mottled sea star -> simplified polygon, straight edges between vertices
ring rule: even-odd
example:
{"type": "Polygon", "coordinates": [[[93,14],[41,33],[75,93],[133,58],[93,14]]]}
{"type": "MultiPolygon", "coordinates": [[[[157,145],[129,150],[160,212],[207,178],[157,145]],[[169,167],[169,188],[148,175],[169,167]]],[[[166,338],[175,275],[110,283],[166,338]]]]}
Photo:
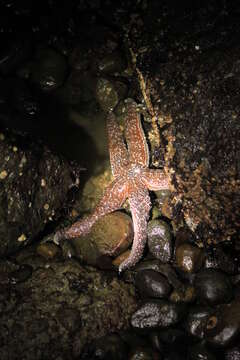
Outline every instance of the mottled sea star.
{"type": "Polygon", "coordinates": [[[133,244],[130,255],[126,260],[122,262],[119,268],[120,272],[136,264],[142,256],[147,237],[147,222],[151,205],[149,194],[148,190],[152,190],[169,189],[169,183],[168,178],[162,169],[149,169],[149,153],[139,114],[137,110],[137,106],[135,102],[130,102],[127,106],[125,122],[125,135],[127,146],[125,144],[123,136],[112,110],[108,115],[107,120],[108,141],[109,147],[111,168],[114,180],[106,189],[102,198],[92,214],[76,222],[71,226],[65,229],[57,231],[53,238],[56,243],[63,238],[68,239],[75,238],[88,233],[95,222],[101,217],[122,207],[123,203],[128,199],[132,216],[134,231],[134,237],[133,244]]]}

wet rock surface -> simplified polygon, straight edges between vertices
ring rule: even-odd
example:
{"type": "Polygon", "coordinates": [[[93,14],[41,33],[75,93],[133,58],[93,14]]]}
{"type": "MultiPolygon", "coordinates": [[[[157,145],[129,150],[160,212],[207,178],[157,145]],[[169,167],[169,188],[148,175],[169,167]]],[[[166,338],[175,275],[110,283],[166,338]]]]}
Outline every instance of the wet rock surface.
{"type": "Polygon", "coordinates": [[[223,273],[217,270],[213,269],[202,269],[196,276],[194,280],[198,298],[199,297],[204,304],[205,301],[208,305],[212,305],[222,303],[226,303],[230,301],[233,295],[231,282],[227,276],[223,273]]]}
{"type": "Polygon", "coordinates": [[[144,297],[163,298],[167,297],[170,292],[171,288],[171,287],[167,280],[164,276],[157,272],[152,270],[145,270],[141,271],[138,271],[138,272],[135,279],[135,284],[137,288],[140,292],[143,297],[144,297]]]}
{"type": "Polygon", "coordinates": [[[93,265],[99,264],[103,255],[115,257],[122,253],[131,245],[133,238],[133,230],[132,219],[127,214],[117,211],[107,215],[97,221],[92,228],[90,234],[71,240],[70,244],[73,248],[73,254],[88,264],[93,265]]]}
{"type": "Polygon", "coordinates": [[[31,81],[38,87],[42,90],[47,92],[52,91],[61,86],[66,75],[66,61],[64,57],[51,49],[38,49],[35,56],[35,61],[32,66],[31,81]]]}
{"type": "Polygon", "coordinates": [[[189,351],[188,356],[189,354],[189,359],[194,360],[202,359],[209,360],[215,360],[216,358],[213,353],[206,348],[206,346],[202,345],[193,345],[189,351]]]}
{"type": "Polygon", "coordinates": [[[160,327],[168,327],[174,325],[179,322],[184,315],[185,310],[185,306],[182,304],[177,304],[171,303],[167,301],[161,300],[150,300],[140,307],[132,316],[131,321],[132,326],[136,329],[148,329],[148,328],[152,329],[160,327]]]}
{"type": "MultiPolygon", "coordinates": [[[[160,24],[158,15],[154,16],[150,12],[157,7],[156,2],[152,2],[143,18],[151,20],[152,33],[147,31],[149,23],[135,24],[130,33],[131,42],[137,62],[137,66],[143,75],[152,78],[150,86],[153,106],[159,117],[159,125],[163,129],[162,134],[168,145],[165,153],[162,147],[155,151],[159,165],[165,157],[165,164],[172,175],[172,183],[176,191],[172,195],[171,207],[174,220],[180,225],[182,219],[196,236],[196,241],[209,244],[234,239],[239,231],[238,210],[240,203],[240,183],[238,154],[240,146],[239,123],[239,93],[238,88],[239,66],[238,62],[239,56],[238,36],[239,30],[234,21],[226,22],[238,10],[238,5],[232,7],[215,22],[210,21],[211,16],[215,17],[216,6],[200,6],[196,12],[192,12],[187,6],[182,8],[177,21],[168,27],[165,22],[164,31],[160,24]],[[206,28],[200,20],[201,16],[206,20],[210,20],[206,28]],[[223,22],[225,25],[224,36],[220,37],[223,22]],[[141,52],[142,46],[146,46],[145,52],[141,52]],[[214,41],[210,33],[215,34],[214,41]],[[151,45],[154,40],[155,47],[151,45]]],[[[173,15],[179,11],[178,7],[173,7],[173,15]]]]}
{"type": "Polygon", "coordinates": [[[0,347],[1,359],[32,359],[53,358],[58,354],[63,359],[70,359],[81,355],[86,344],[109,333],[119,331],[129,326],[130,316],[136,308],[136,302],[133,286],[126,284],[110,273],[101,272],[91,267],[82,267],[77,261],[71,260],[67,262],[60,259],[48,261],[28,249],[20,254],[18,259],[19,265],[6,264],[2,261],[0,265],[1,276],[0,280],[1,286],[0,307],[1,311],[1,340],[0,347]]]}
{"type": "MultiPolygon", "coordinates": [[[[238,359],[240,338],[239,321],[239,274],[240,264],[239,227],[239,61],[239,2],[212,1],[193,2],[161,1],[68,1],[60,5],[55,0],[38,2],[5,0],[0,5],[0,123],[5,128],[25,130],[44,140],[53,149],[71,159],[77,159],[83,168],[86,183],[72,212],[65,214],[65,195],[75,198],[71,168],[52,157],[52,153],[23,137],[19,144],[13,142],[3,148],[0,175],[0,192],[4,206],[0,211],[2,222],[7,219],[0,241],[6,250],[5,238],[11,239],[11,249],[19,249],[38,234],[46,224],[51,225],[51,218],[57,219],[62,207],[66,225],[92,210],[107,184],[111,180],[105,130],[105,113],[114,107],[119,125],[123,128],[124,100],[131,96],[140,106],[142,125],[150,150],[150,168],[164,168],[171,179],[171,190],[150,194],[153,206],[148,229],[148,241],[142,262],[119,277],[116,271],[110,271],[129,255],[129,249],[114,259],[108,256],[96,256],[93,263],[103,271],[84,266],[79,259],[65,260],[71,251],[66,242],[60,247],[48,242],[41,243],[0,262],[0,360],[35,359],[157,359],[169,360],[192,359],[238,359]],[[16,248],[16,228],[22,231],[16,248]],[[6,194],[15,197],[12,205],[6,194]],[[4,184],[8,184],[10,190],[6,193],[4,184]],[[49,169],[51,182],[46,182],[49,169]],[[31,235],[25,239],[26,228],[31,235]],[[30,200],[34,206],[27,209],[30,200]]],[[[2,131],[0,146],[12,139],[2,131]]],[[[104,255],[108,237],[103,236],[101,242],[104,255]]],[[[90,258],[94,253],[90,247],[85,254],[90,258]]],[[[124,204],[125,214],[129,211],[128,205],[124,204]]]]}
{"type": "Polygon", "coordinates": [[[46,224],[59,217],[63,204],[67,206],[68,200],[68,194],[73,186],[78,186],[79,180],[79,176],[77,168],[53,153],[47,148],[40,143],[35,142],[31,137],[19,134],[15,134],[6,130],[2,130],[0,137],[0,211],[1,215],[0,228],[0,255],[3,256],[12,253],[28,244],[45,228],[46,224]]]}
{"type": "Polygon", "coordinates": [[[191,246],[193,245],[186,243],[178,246],[177,245],[176,252],[176,263],[179,269],[180,269],[185,272],[189,273],[193,273],[199,270],[201,267],[203,263],[203,259],[204,255],[203,256],[203,251],[195,246],[191,246]]]}
{"type": "Polygon", "coordinates": [[[148,223],[148,245],[150,253],[156,258],[160,260],[164,263],[166,263],[170,261],[172,254],[173,249],[172,238],[171,230],[168,224],[162,220],[156,219],[157,220],[153,220],[148,223]]]}
{"type": "Polygon", "coordinates": [[[204,337],[206,326],[209,318],[214,311],[213,308],[208,307],[204,306],[195,306],[191,308],[190,308],[186,319],[184,323],[184,326],[187,332],[188,332],[192,335],[197,337],[200,338],[200,339],[204,337]]]}
{"type": "Polygon", "coordinates": [[[235,339],[239,338],[240,330],[240,323],[239,306],[240,304],[239,299],[237,299],[226,305],[221,305],[213,315],[209,317],[205,333],[205,337],[208,343],[214,346],[219,347],[225,347],[229,345],[233,344],[235,339]]]}

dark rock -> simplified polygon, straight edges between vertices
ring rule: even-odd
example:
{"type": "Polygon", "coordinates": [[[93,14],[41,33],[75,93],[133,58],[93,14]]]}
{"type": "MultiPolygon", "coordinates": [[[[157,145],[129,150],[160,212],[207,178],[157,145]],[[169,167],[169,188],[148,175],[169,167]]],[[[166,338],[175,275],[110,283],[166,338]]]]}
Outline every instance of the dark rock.
{"type": "Polygon", "coordinates": [[[58,89],[57,93],[63,103],[68,104],[74,106],[81,105],[88,102],[93,101],[94,97],[94,91],[95,81],[89,72],[83,73],[78,70],[76,70],[71,72],[71,73],[62,87],[58,89]]]}
{"type": "Polygon", "coordinates": [[[184,221],[201,243],[215,244],[219,242],[233,239],[239,232],[240,185],[239,166],[240,130],[238,119],[240,114],[239,87],[239,25],[236,20],[239,10],[238,5],[228,7],[220,21],[211,21],[217,11],[216,3],[210,2],[197,8],[188,2],[182,8],[169,6],[164,18],[168,26],[163,30],[159,17],[164,5],[153,0],[144,13],[142,26],[136,23],[129,32],[130,41],[134,46],[134,53],[137,59],[137,65],[142,72],[143,78],[149,78],[152,105],[158,113],[160,126],[164,128],[162,133],[167,144],[165,148],[162,144],[158,148],[160,160],[164,157],[166,166],[172,179],[175,190],[171,197],[170,206],[172,210],[174,226],[177,230],[184,221]],[[141,51],[144,46],[145,51],[141,51]]]}
{"type": "Polygon", "coordinates": [[[214,346],[219,347],[225,347],[231,345],[234,341],[239,336],[240,332],[240,303],[239,299],[229,304],[219,306],[217,310],[213,315],[209,317],[206,328],[205,333],[205,338],[208,343],[214,346]]]}
{"type": "Polygon", "coordinates": [[[179,352],[175,350],[171,350],[164,358],[164,360],[184,360],[186,359],[186,355],[184,354],[179,354],[179,352]]]}
{"type": "Polygon", "coordinates": [[[58,218],[63,205],[68,203],[68,192],[73,186],[77,186],[79,181],[77,168],[54,154],[41,144],[24,135],[10,133],[9,131],[4,130],[0,135],[0,163],[1,167],[0,178],[1,185],[0,190],[0,212],[1,216],[0,227],[0,257],[12,253],[30,243],[34,237],[42,231],[48,222],[58,218]]]}
{"type": "Polygon", "coordinates": [[[77,309],[69,307],[68,307],[66,303],[65,305],[66,306],[58,310],[57,316],[58,320],[61,324],[69,333],[77,331],[80,331],[81,327],[81,319],[79,311],[77,309]]]}
{"type": "Polygon", "coordinates": [[[218,358],[211,352],[206,348],[206,346],[199,344],[192,346],[189,350],[188,355],[188,359],[191,360],[214,360],[218,358]]]}
{"type": "Polygon", "coordinates": [[[213,269],[203,269],[197,274],[195,278],[194,285],[196,289],[197,295],[199,300],[210,305],[220,304],[221,303],[226,303],[231,300],[233,295],[232,286],[230,281],[228,277],[223,273],[217,270],[213,269]]]}
{"type": "MultiPolygon", "coordinates": [[[[134,296],[134,288],[120,280],[115,276],[109,276],[90,267],[81,267],[77,261],[71,260],[65,262],[45,260],[28,248],[21,251],[17,261],[33,268],[32,276],[26,281],[13,284],[9,283],[1,286],[0,303],[1,316],[0,329],[1,336],[0,347],[1,359],[15,359],[19,358],[34,359],[53,359],[52,355],[61,354],[61,359],[82,358],[83,350],[90,343],[111,333],[126,329],[129,325],[131,315],[136,309],[136,300],[134,296]]],[[[115,344],[115,353],[125,354],[121,339],[110,340],[116,336],[110,335],[106,343],[115,344]]],[[[99,341],[99,347],[104,343],[99,341]]]]}
{"type": "Polygon", "coordinates": [[[42,90],[47,92],[52,91],[61,86],[66,76],[66,61],[64,57],[60,54],[53,50],[49,48],[50,49],[39,49],[36,54],[36,59],[32,71],[31,80],[42,90]]]}
{"type": "Polygon", "coordinates": [[[168,328],[163,330],[159,330],[158,332],[158,336],[159,338],[163,343],[168,345],[168,347],[173,346],[174,346],[175,350],[177,348],[182,351],[187,346],[189,342],[189,338],[188,336],[182,329],[176,328],[172,327],[174,328],[168,328]]]}
{"type": "Polygon", "coordinates": [[[178,214],[178,220],[173,216],[177,228],[181,217],[196,236],[201,244],[205,242],[211,245],[224,241],[233,239],[239,230],[238,213],[240,206],[239,160],[238,156],[240,145],[240,131],[237,119],[240,113],[239,100],[238,84],[239,80],[239,54],[240,50],[238,46],[229,48],[229,43],[224,47],[202,53],[198,56],[187,54],[177,58],[173,55],[173,61],[159,67],[153,76],[156,80],[155,85],[155,103],[159,103],[159,113],[163,111],[165,118],[172,117],[172,123],[164,134],[170,150],[166,156],[168,169],[173,174],[172,178],[176,191],[172,195],[170,202],[174,212],[178,214]],[[226,76],[231,72],[231,77],[226,76]],[[173,77],[177,81],[172,81],[173,77]]]}
{"type": "Polygon", "coordinates": [[[226,349],[225,351],[225,355],[224,359],[227,360],[239,360],[240,358],[240,347],[239,345],[234,347],[233,347],[229,349],[226,349]]]}
{"type": "Polygon", "coordinates": [[[163,345],[164,351],[163,349],[164,358],[169,356],[170,359],[178,359],[176,358],[182,359],[186,358],[187,354],[187,350],[192,342],[190,337],[180,328],[172,327],[170,327],[163,330],[156,330],[158,336],[159,342],[160,340],[163,345]]]}
{"type": "Polygon", "coordinates": [[[197,247],[187,243],[185,243],[178,246],[177,245],[176,252],[176,263],[179,268],[180,269],[185,272],[189,273],[193,273],[197,271],[202,267],[204,255],[202,250],[197,247]]]}
{"type": "Polygon", "coordinates": [[[17,35],[13,33],[1,33],[0,38],[1,43],[0,60],[0,72],[4,75],[8,75],[12,71],[18,67],[29,55],[31,51],[31,39],[29,35],[25,33],[26,34],[17,35]]]}
{"type": "Polygon", "coordinates": [[[238,272],[238,268],[237,263],[238,258],[236,252],[233,248],[232,244],[228,244],[225,251],[224,247],[218,246],[213,249],[213,255],[216,260],[219,269],[228,274],[234,274],[238,272]]]}
{"type": "Polygon", "coordinates": [[[21,115],[26,116],[33,117],[39,114],[40,112],[41,107],[40,102],[38,98],[34,92],[28,85],[28,83],[23,80],[18,79],[14,79],[7,85],[10,89],[11,94],[10,95],[10,100],[11,104],[21,115]]]}
{"type": "Polygon", "coordinates": [[[143,305],[132,315],[131,322],[132,326],[136,329],[153,329],[159,327],[166,327],[174,325],[180,321],[184,315],[185,311],[185,306],[182,304],[177,304],[171,303],[167,301],[161,300],[152,300],[147,302],[143,305]]]}
{"type": "Polygon", "coordinates": [[[213,268],[221,270],[226,273],[232,275],[236,274],[238,271],[238,262],[239,264],[238,254],[235,249],[235,248],[232,243],[228,242],[225,244],[220,244],[213,248],[210,253],[207,254],[204,265],[207,268],[213,268]]]}
{"type": "Polygon", "coordinates": [[[124,55],[117,51],[107,55],[96,64],[99,71],[106,74],[111,74],[120,73],[125,69],[127,65],[126,61],[123,56],[124,55]]]}
{"type": "Polygon", "coordinates": [[[161,354],[157,353],[155,353],[152,349],[148,348],[140,347],[136,347],[130,351],[130,353],[128,356],[128,360],[151,360],[156,358],[159,360],[163,359],[162,358],[161,354]]]}
{"type": "Polygon", "coordinates": [[[96,86],[96,99],[99,104],[101,108],[104,112],[107,112],[115,108],[118,103],[120,99],[122,99],[126,96],[127,92],[127,88],[126,84],[120,81],[114,80],[116,81],[111,81],[105,78],[98,78],[96,86]]]}
{"type": "Polygon", "coordinates": [[[204,264],[204,268],[209,269],[209,268],[214,269],[219,269],[219,265],[216,258],[211,254],[207,254],[205,258],[204,264]]]}
{"type": "MultiPolygon", "coordinates": [[[[5,287],[1,286],[2,292],[1,290],[0,297],[0,310],[1,314],[7,313],[11,314],[15,312],[22,298],[20,294],[17,290],[10,287],[10,288],[6,286],[5,287]]],[[[6,339],[6,341],[8,337],[8,333],[5,328],[5,333],[7,337],[6,339]]],[[[3,331],[3,327],[1,330],[3,331]]],[[[0,343],[1,345],[1,341],[0,343]]]]}
{"type": "Polygon", "coordinates": [[[136,277],[135,284],[142,296],[148,297],[161,298],[166,298],[169,294],[171,290],[171,287],[167,280],[164,276],[157,272],[152,270],[144,270],[142,271],[138,271],[136,277]]]}
{"type": "Polygon", "coordinates": [[[33,269],[32,266],[23,264],[23,265],[20,266],[18,270],[11,273],[10,272],[9,278],[10,276],[10,282],[13,284],[15,284],[26,281],[31,277],[33,269]]]}
{"type": "Polygon", "coordinates": [[[126,344],[122,341],[120,336],[116,334],[112,334],[101,338],[92,343],[93,344],[88,345],[86,349],[85,349],[81,358],[82,360],[99,359],[106,360],[110,359],[115,360],[125,360],[127,357],[127,348],[126,344]]]}
{"type": "Polygon", "coordinates": [[[172,254],[173,248],[171,231],[168,224],[165,222],[161,220],[153,220],[148,223],[148,245],[150,253],[156,258],[160,260],[164,263],[166,263],[170,261],[172,254]]]}
{"type": "Polygon", "coordinates": [[[173,267],[169,264],[163,264],[158,260],[146,260],[144,261],[139,263],[136,267],[136,271],[151,270],[158,272],[164,275],[167,279],[169,283],[175,290],[183,293],[185,290],[185,285],[181,282],[176,273],[173,267]]]}
{"type": "Polygon", "coordinates": [[[153,347],[154,348],[159,352],[162,353],[164,352],[164,344],[160,336],[159,337],[159,333],[156,329],[156,331],[151,332],[149,335],[150,340],[153,347]]]}
{"type": "Polygon", "coordinates": [[[75,70],[80,71],[81,73],[87,70],[88,69],[91,56],[91,50],[85,47],[81,44],[81,46],[77,45],[72,51],[68,58],[70,66],[75,70]]]}
{"type": "Polygon", "coordinates": [[[206,326],[209,317],[214,311],[212,308],[200,306],[195,306],[190,309],[186,319],[184,322],[184,326],[186,330],[188,333],[201,339],[203,339],[206,326]]]}
{"type": "Polygon", "coordinates": [[[18,271],[19,269],[19,265],[15,262],[4,259],[5,260],[0,261],[0,286],[8,285],[11,281],[10,282],[11,276],[11,274],[18,271]]]}
{"type": "Polygon", "coordinates": [[[126,343],[129,349],[134,348],[142,347],[146,348],[149,346],[149,342],[147,337],[145,336],[141,336],[141,334],[134,331],[133,332],[131,327],[127,329],[120,331],[119,334],[120,335],[122,340],[126,343]]]}
{"type": "Polygon", "coordinates": [[[174,302],[179,303],[177,302],[191,303],[195,301],[196,297],[196,292],[193,286],[186,284],[184,284],[184,288],[182,290],[181,288],[173,290],[171,294],[170,295],[169,299],[174,302]]]}

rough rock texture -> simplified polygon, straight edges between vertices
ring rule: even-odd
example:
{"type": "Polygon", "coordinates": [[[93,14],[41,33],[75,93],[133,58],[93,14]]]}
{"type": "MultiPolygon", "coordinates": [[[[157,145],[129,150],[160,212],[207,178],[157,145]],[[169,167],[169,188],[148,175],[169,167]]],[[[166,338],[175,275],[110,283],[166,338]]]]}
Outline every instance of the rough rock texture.
{"type": "Polygon", "coordinates": [[[60,259],[48,261],[39,256],[28,248],[22,251],[17,260],[19,265],[9,262],[0,262],[0,284],[1,288],[0,305],[1,320],[0,325],[0,347],[1,359],[61,359],[67,360],[79,357],[86,344],[111,332],[115,332],[128,326],[131,315],[137,308],[133,285],[128,285],[118,279],[116,273],[108,272],[102,272],[90,267],[84,267],[74,260],[64,261],[60,259]]]}
{"type": "Polygon", "coordinates": [[[173,122],[166,133],[166,137],[169,141],[168,164],[177,194],[173,199],[174,206],[181,206],[185,221],[191,230],[202,240],[215,243],[220,241],[229,240],[237,233],[240,226],[239,218],[240,198],[240,170],[239,163],[240,141],[240,127],[239,120],[240,114],[238,84],[239,80],[239,62],[240,48],[232,48],[220,52],[214,51],[211,58],[206,58],[202,56],[192,64],[183,66],[177,77],[175,89],[179,89],[169,101],[173,122]],[[187,79],[182,79],[185,73],[187,79]]]}
{"type": "Polygon", "coordinates": [[[25,135],[14,134],[4,130],[0,132],[0,256],[8,255],[31,242],[31,240],[43,230],[47,222],[58,218],[60,214],[60,210],[67,204],[69,190],[74,186],[77,186],[79,182],[77,168],[54,154],[41,144],[34,141],[25,135]]]}
{"type": "Polygon", "coordinates": [[[181,9],[173,8],[171,13],[178,12],[178,18],[169,27],[167,22],[171,17],[170,8],[168,15],[162,16],[159,9],[154,16],[153,8],[158,3],[153,1],[142,19],[129,28],[130,42],[137,59],[136,66],[142,73],[151,94],[151,101],[158,115],[158,121],[162,131],[161,146],[157,152],[161,163],[165,158],[166,168],[171,177],[174,190],[170,205],[169,213],[177,229],[185,223],[194,234],[195,240],[210,244],[235,239],[240,227],[239,215],[240,201],[240,122],[239,64],[240,48],[238,44],[239,29],[234,22],[234,12],[239,10],[229,7],[225,13],[219,9],[219,18],[215,8],[210,5],[192,12],[186,7],[181,9]],[[147,22],[151,20],[151,25],[147,22]]]}

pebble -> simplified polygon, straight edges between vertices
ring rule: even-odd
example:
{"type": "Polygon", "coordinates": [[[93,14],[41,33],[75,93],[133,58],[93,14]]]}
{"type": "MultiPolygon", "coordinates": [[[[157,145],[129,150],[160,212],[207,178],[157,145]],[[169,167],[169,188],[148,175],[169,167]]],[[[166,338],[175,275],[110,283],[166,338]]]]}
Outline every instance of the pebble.
{"type": "Polygon", "coordinates": [[[226,349],[225,354],[225,360],[239,360],[240,358],[240,345],[239,345],[237,346],[236,346],[230,349],[226,349]]]}
{"type": "Polygon", "coordinates": [[[48,259],[52,259],[58,255],[59,253],[59,247],[53,243],[42,243],[38,245],[36,250],[38,254],[48,260],[48,259]]]}
{"type": "Polygon", "coordinates": [[[123,82],[117,81],[114,82],[102,77],[98,78],[95,91],[96,93],[96,99],[99,104],[101,108],[104,112],[109,112],[109,111],[114,109],[120,100],[121,99],[125,97],[127,93],[127,86],[123,82]]]}
{"type": "Polygon", "coordinates": [[[148,235],[148,242],[149,252],[156,258],[160,260],[164,263],[166,263],[170,261],[172,254],[173,248],[171,231],[169,225],[164,221],[157,219],[149,222],[147,231],[148,235]]]}
{"type": "Polygon", "coordinates": [[[203,269],[197,273],[194,282],[194,287],[195,287],[198,299],[204,303],[211,305],[221,304],[222,303],[226,303],[230,301],[233,295],[232,287],[231,283],[229,279],[223,272],[213,269],[203,269]]]}
{"type": "Polygon", "coordinates": [[[65,58],[54,50],[50,48],[44,49],[39,49],[36,54],[36,60],[33,66],[32,72],[31,79],[42,91],[46,91],[48,92],[56,89],[61,86],[66,76],[67,65],[65,58]]]}
{"type": "Polygon", "coordinates": [[[234,340],[239,336],[240,332],[240,299],[232,301],[232,303],[226,304],[219,306],[213,315],[209,317],[206,327],[205,336],[206,341],[210,344],[220,348],[225,347],[233,343],[234,340]]]}
{"type": "Polygon", "coordinates": [[[165,344],[176,347],[180,348],[186,345],[188,336],[187,335],[183,330],[178,328],[172,327],[173,328],[169,328],[162,330],[158,330],[158,336],[161,341],[165,344]]]}
{"type": "Polygon", "coordinates": [[[184,315],[185,311],[185,307],[183,304],[179,304],[171,303],[165,300],[149,300],[144,304],[132,315],[131,322],[133,328],[138,329],[154,329],[160,327],[166,327],[174,325],[180,321],[184,315]]]}
{"type": "Polygon", "coordinates": [[[150,340],[153,347],[155,349],[160,353],[163,353],[164,349],[164,344],[160,336],[159,335],[159,331],[157,330],[153,331],[151,331],[151,333],[149,335],[150,340]]]}
{"type": "MultiPolygon", "coordinates": [[[[107,186],[111,183],[112,179],[111,171],[110,170],[108,166],[106,169],[101,169],[101,173],[100,174],[91,176],[86,182],[83,189],[81,197],[80,207],[80,211],[83,213],[91,213],[100,201],[107,186]]],[[[101,136],[98,131],[98,137],[101,137],[101,136]]],[[[101,138],[103,142],[104,139],[105,138],[101,138]]]]}
{"type": "Polygon", "coordinates": [[[198,305],[199,306],[194,306],[190,309],[186,319],[184,323],[184,327],[189,334],[200,339],[204,339],[204,333],[208,319],[210,316],[214,311],[212,308],[198,305]]]}
{"type": "Polygon", "coordinates": [[[161,209],[164,204],[169,198],[171,193],[170,191],[166,189],[161,189],[163,190],[159,190],[155,191],[156,197],[157,197],[156,202],[159,209],[161,209]]]}
{"type": "Polygon", "coordinates": [[[139,271],[136,276],[135,283],[136,286],[140,293],[143,297],[162,298],[166,298],[169,294],[171,290],[171,287],[167,280],[164,276],[157,272],[152,270],[142,270],[144,271],[139,271]]]}
{"type": "Polygon", "coordinates": [[[191,303],[196,299],[196,292],[193,286],[186,284],[184,284],[182,288],[176,288],[171,294],[169,299],[174,302],[178,302],[191,303]]]}
{"type": "Polygon", "coordinates": [[[185,293],[185,285],[181,282],[176,273],[174,268],[169,264],[164,264],[162,263],[158,260],[146,260],[141,262],[136,265],[136,271],[151,270],[158,272],[165,276],[167,279],[169,284],[177,291],[181,293],[185,293]]]}
{"type": "Polygon", "coordinates": [[[12,102],[14,108],[21,114],[25,116],[31,116],[31,117],[35,116],[39,114],[41,109],[40,102],[38,98],[34,93],[33,89],[30,89],[27,82],[21,79],[13,81],[12,85],[11,104],[12,102]]]}
{"type": "Polygon", "coordinates": [[[161,360],[162,358],[162,356],[158,353],[154,352],[152,349],[138,346],[140,347],[133,348],[132,350],[128,356],[127,360],[151,360],[156,359],[161,360]]]}
{"type": "Polygon", "coordinates": [[[124,213],[120,211],[116,211],[105,216],[99,219],[93,226],[90,233],[86,235],[72,240],[71,242],[75,250],[76,255],[89,264],[95,265],[99,258],[104,255],[114,256],[115,257],[124,252],[131,245],[133,238],[133,230],[132,221],[131,217],[124,213]]]}
{"type": "Polygon", "coordinates": [[[177,245],[176,252],[176,263],[179,269],[183,271],[183,272],[192,273],[197,272],[202,266],[204,258],[204,255],[202,250],[196,246],[186,243],[185,243],[178,246],[177,245]]]}
{"type": "Polygon", "coordinates": [[[112,53],[107,55],[97,63],[97,67],[98,71],[99,71],[106,74],[111,74],[120,73],[126,68],[127,64],[127,63],[123,56],[119,51],[116,51],[112,53]]]}
{"type": "Polygon", "coordinates": [[[217,359],[214,354],[210,352],[204,344],[195,344],[197,345],[193,345],[189,350],[188,355],[188,359],[191,360],[213,360],[217,359]]]}
{"type": "Polygon", "coordinates": [[[96,85],[96,99],[103,111],[107,112],[114,109],[119,101],[118,93],[117,92],[115,88],[113,83],[108,80],[104,78],[99,78],[96,85]]]}

